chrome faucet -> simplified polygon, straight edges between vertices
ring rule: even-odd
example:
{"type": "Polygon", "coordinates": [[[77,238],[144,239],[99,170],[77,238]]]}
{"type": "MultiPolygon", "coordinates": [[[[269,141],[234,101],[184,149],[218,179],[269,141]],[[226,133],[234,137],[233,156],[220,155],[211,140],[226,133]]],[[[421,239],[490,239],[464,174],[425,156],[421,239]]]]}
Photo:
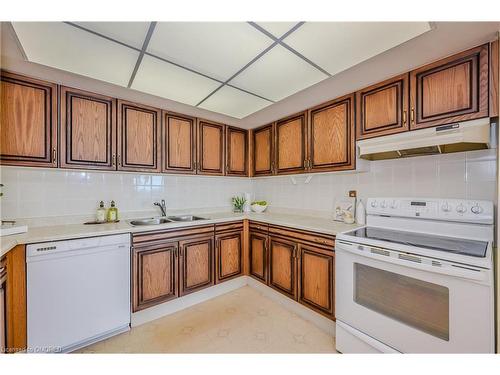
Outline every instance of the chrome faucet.
{"type": "Polygon", "coordinates": [[[154,202],[154,205],[159,207],[162,213],[162,216],[165,217],[166,215],[166,204],[164,199],[162,199],[161,202],[154,202]]]}

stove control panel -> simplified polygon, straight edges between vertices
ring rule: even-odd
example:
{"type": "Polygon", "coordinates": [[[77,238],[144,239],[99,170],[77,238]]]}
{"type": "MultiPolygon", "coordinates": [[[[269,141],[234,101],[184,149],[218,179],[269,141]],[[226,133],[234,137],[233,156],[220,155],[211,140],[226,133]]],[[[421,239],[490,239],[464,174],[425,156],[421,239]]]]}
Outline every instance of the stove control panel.
{"type": "Polygon", "coordinates": [[[493,204],[491,201],[477,200],[442,199],[423,198],[368,198],[366,207],[367,215],[375,215],[416,218],[464,222],[469,222],[491,224],[493,223],[493,204]]]}

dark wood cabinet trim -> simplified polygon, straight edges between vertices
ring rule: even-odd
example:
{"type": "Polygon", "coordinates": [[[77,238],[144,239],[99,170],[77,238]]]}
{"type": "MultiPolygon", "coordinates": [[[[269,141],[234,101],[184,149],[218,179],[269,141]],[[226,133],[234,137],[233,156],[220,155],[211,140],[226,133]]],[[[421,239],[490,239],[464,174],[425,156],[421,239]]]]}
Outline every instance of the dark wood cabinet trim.
{"type": "Polygon", "coordinates": [[[301,173],[305,171],[305,160],[307,157],[307,152],[306,148],[307,142],[307,111],[292,115],[282,119],[276,122],[275,128],[274,147],[275,173],[279,175],[282,174],[292,174],[301,173]],[[301,151],[303,156],[301,159],[300,166],[287,168],[280,168],[279,149],[280,148],[279,143],[280,127],[299,118],[301,122],[301,151]]]}
{"type": "Polygon", "coordinates": [[[117,158],[118,170],[129,171],[154,172],[160,172],[161,148],[161,110],[155,108],[134,103],[122,100],[118,100],[117,106],[118,110],[117,122],[118,136],[118,153],[117,158]],[[154,145],[153,154],[153,164],[137,164],[127,161],[127,143],[126,112],[128,108],[140,112],[144,112],[152,115],[154,124],[153,138],[150,142],[154,145]]]}
{"type": "Polygon", "coordinates": [[[272,175],[274,172],[274,123],[273,123],[252,130],[252,146],[253,152],[252,151],[253,176],[261,176],[272,175]],[[269,168],[264,170],[256,171],[256,160],[257,156],[255,152],[256,137],[258,133],[263,132],[261,131],[267,131],[268,129],[270,133],[270,137],[269,141],[270,145],[269,150],[269,168]]]}
{"type": "Polygon", "coordinates": [[[57,158],[57,145],[58,103],[57,97],[58,87],[56,84],[1,70],[0,73],[0,81],[42,90],[44,94],[44,105],[45,111],[44,124],[44,142],[45,148],[44,156],[42,157],[15,155],[11,155],[0,153],[0,165],[26,166],[52,168],[58,167],[57,158]]]}
{"type": "Polygon", "coordinates": [[[196,118],[184,115],[166,111],[163,111],[162,118],[163,118],[162,125],[162,132],[161,132],[163,156],[163,163],[162,172],[171,173],[192,174],[196,174],[196,166],[195,166],[197,154],[196,151],[197,149],[196,118]],[[169,151],[168,147],[170,134],[169,135],[169,119],[177,119],[189,122],[191,127],[191,144],[192,146],[190,151],[191,157],[191,162],[190,166],[186,168],[172,165],[169,156],[169,151]]]}
{"type": "Polygon", "coordinates": [[[274,289],[295,300],[297,299],[297,261],[298,245],[296,242],[270,235],[269,238],[269,248],[268,255],[269,275],[268,279],[269,279],[268,285],[274,289]],[[274,244],[278,243],[285,246],[291,249],[290,263],[291,275],[291,289],[289,290],[273,282],[273,277],[274,273],[272,257],[274,244]]]}
{"type": "Polygon", "coordinates": [[[249,238],[250,245],[249,246],[249,274],[256,279],[266,284],[268,283],[269,267],[269,237],[261,232],[255,232],[250,229],[249,238]],[[254,250],[252,246],[252,239],[255,238],[263,242],[263,275],[261,275],[254,270],[252,266],[252,254],[254,250]]]}
{"type": "Polygon", "coordinates": [[[198,174],[217,175],[224,175],[224,169],[225,139],[225,125],[205,120],[198,119],[198,151],[197,172],[198,174]],[[210,145],[205,145],[203,141],[203,127],[211,127],[220,130],[220,150],[213,149],[210,145]],[[218,156],[220,168],[216,169],[205,167],[203,157],[205,147],[211,152],[218,153],[218,156]]]}
{"type": "Polygon", "coordinates": [[[68,87],[61,86],[60,95],[60,114],[61,118],[60,135],[60,163],[61,167],[66,168],[93,169],[110,170],[116,170],[116,99],[106,96],[68,87]],[[80,98],[86,100],[102,103],[106,106],[106,139],[104,145],[106,148],[106,159],[104,162],[89,160],[72,160],[72,128],[71,124],[72,112],[72,107],[71,102],[73,98],[80,98]]]}
{"type": "Polygon", "coordinates": [[[223,234],[219,234],[215,236],[216,256],[215,255],[216,263],[216,283],[226,281],[239,276],[242,274],[243,250],[243,231],[237,230],[238,231],[227,232],[223,234]],[[230,274],[222,275],[222,264],[221,245],[221,241],[235,238],[239,240],[239,253],[238,260],[239,258],[238,270],[230,274]]]}
{"type": "Polygon", "coordinates": [[[191,239],[190,238],[179,241],[179,264],[180,274],[179,278],[180,282],[180,297],[214,285],[215,283],[215,277],[214,246],[214,235],[199,238],[191,239]],[[189,246],[199,244],[203,244],[207,243],[209,247],[209,277],[207,281],[191,286],[187,286],[187,275],[186,248],[189,246]]]}
{"type": "Polygon", "coordinates": [[[226,175],[231,176],[248,176],[248,145],[247,147],[248,139],[248,131],[243,129],[230,126],[226,126],[226,143],[225,141],[226,148],[226,175]],[[242,171],[232,170],[231,167],[232,150],[231,145],[231,132],[242,133],[244,136],[244,170],[242,171]]]}
{"type": "Polygon", "coordinates": [[[489,49],[488,43],[427,65],[410,72],[410,112],[414,112],[414,121],[410,121],[410,130],[414,130],[424,128],[461,121],[469,120],[488,116],[488,103],[489,59],[488,55],[489,49]],[[469,68],[469,80],[470,99],[468,108],[447,113],[425,117],[423,114],[422,82],[425,77],[429,75],[462,64],[467,64],[469,68]]]}
{"type": "Polygon", "coordinates": [[[308,112],[309,121],[308,122],[308,154],[307,158],[310,163],[310,170],[314,172],[320,172],[346,170],[355,169],[356,165],[355,121],[354,98],[354,94],[349,94],[316,107],[311,108],[308,112]],[[314,149],[313,145],[314,135],[314,130],[313,123],[315,114],[320,112],[342,104],[346,104],[348,108],[345,121],[347,125],[346,132],[346,141],[345,145],[346,149],[346,158],[343,162],[323,164],[314,164],[314,149]]]}
{"type": "Polygon", "coordinates": [[[408,112],[409,94],[409,73],[405,73],[368,87],[361,90],[356,93],[357,139],[366,139],[375,137],[403,132],[409,130],[409,121],[410,117],[408,112]],[[396,122],[371,129],[366,129],[365,106],[367,96],[390,88],[395,87],[397,91],[397,106],[396,110],[397,118],[396,122]]]}

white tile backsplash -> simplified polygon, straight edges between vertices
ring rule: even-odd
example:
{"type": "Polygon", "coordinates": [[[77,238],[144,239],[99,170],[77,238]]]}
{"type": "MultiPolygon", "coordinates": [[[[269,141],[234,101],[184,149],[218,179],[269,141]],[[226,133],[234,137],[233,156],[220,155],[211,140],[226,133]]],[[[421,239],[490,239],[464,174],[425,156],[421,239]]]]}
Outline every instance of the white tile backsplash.
{"type": "Polygon", "coordinates": [[[1,167],[0,172],[4,195],[0,200],[0,215],[2,219],[74,215],[94,215],[99,200],[105,200],[107,207],[111,199],[115,200],[122,213],[153,211],[152,202],[162,199],[166,200],[168,209],[174,210],[218,208],[231,206],[230,197],[252,191],[258,200],[267,200],[272,207],[327,212],[332,212],[335,199],[347,195],[348,190],[358,190],[358,197],[381,196],[403,197],[408,196],[496,200],[496,174],[497,162],[495,149],[471,152],[393,160],[370,162],[370,172],[315,174],[307,184],[307,175],[294,176],[295,185],[289,176],[250,179],[244,178],[214,177],[75,171],[71,170],[1,167]]]}

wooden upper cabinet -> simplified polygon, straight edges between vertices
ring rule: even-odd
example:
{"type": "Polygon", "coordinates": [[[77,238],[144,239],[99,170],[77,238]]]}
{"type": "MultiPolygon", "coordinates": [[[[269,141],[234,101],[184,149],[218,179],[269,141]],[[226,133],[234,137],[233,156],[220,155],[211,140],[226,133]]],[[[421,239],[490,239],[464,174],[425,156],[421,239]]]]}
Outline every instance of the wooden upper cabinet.
{"type": "Polygon", "coordinates": [[[301,244],[299,260],[300,265],[299,270],[300,275],[299,280],[299,302],[329,317],[334,317],[334,251],[314,246],[301,244]]]}
{"type": "Polygon", "coordinates": [[[299,173],[305,170],[306,156],[306,111],[298,114],[291,116],[276,122],[276,148],[275,152],[276,170],[276,174],[282,174],[299,173]]]}
{"type": "Polygon", "coordinates": [[[196,173],[196,119],[194,118],[173,113],[163,112],[162,134],[163,150],[163,172],[176,173],[192,174],[196,173]]]}
{"type": "Polygon", "coordinates": [[[53,167],[57,167],[57,85],[11,73],[1,71],[0,76],[0,139],[0,164],[7,165],[53,167]]]}
{"type": "Polygon", "coordinates": [[[251,276],[255,278],[264,283],[267,283],[268,277],[268,236],[262,233],[258,232],[254,232],[250,231],[249,236],[250,269],[249,271],[251,276]]]}
{"type": "Polygon", "coordinates": [[[219,283],[238,276],[242,274],[242,252],[243,232],[240,230],[216,235],[215,239],[216,245],[216,282],[219,283]]]}
{"type": "Polygon", "coordinates": [[[298,245],[296,242],[280,238],[280,237],[269,236],[269,286],[277,290],[295,300],[297,296],[297,260],[296,262],[298,245]]]}
{"type": "Polygon", "coordinates": [[[60,166],[68,168],[77,168],[111,170],[116,170],[116,100],[113,98],[67,87],[61,87],[60,109],[61,113],[60,140],[60,166]]]}
{"type": "Polygon", "coordinates": [[[201,174],[220,175],[224,175],[224,131],[225,125],[220,124],[203,120],[198,120],[198,150],[197,173],[201,174]]]}
{"type": "Polygon", "coordinates": [[[306,166],[308,170],[319,171],[325,171],[355,169],[355,146],[354,123],[354,95],[352,94],[314,108],[309,111],[309,128],[308,133],[309,151],[309,155],[306,166]]]}
{"type": "Polygon", "coordinates": [[[499,116],[499,97],[500,93],[499,88],[499,77],[500,73],[499,60],[499,41],[498,39],[490,44],[490,88],[489,111],[489,116],[494,117],[499,116]]]}
{"type": "Polygon", "coordinates": [[[214,285],[214,237],[211,235],[205,237],[189,239],[179,241],[180,271],[180,296],[185,295],[210,286],[214,285]]]}
{"type": "Polygon", "coordinates": [[[233,176],[244,176],[248,175],[248,162],[247,157],[248,153],[247,140],[247,130],[227,126],[226,131],[226,175],[233,176]]]}
{"type": "Polygon", "coordinates": [[[409,85],[409,74],[406,73],[356,92],[357,114],[357,139],[363,139],[402,132],[409,130],[408,117],[409,85]]]}
{"type": "Polygon", "coordinates": [[[274,153],[273,130],[273,124],[270,124],[253,130],[253,143],[252,141],[253,149],[253,175],[257,176],[270,175],[274,173],[274,153]]]}
{"type": "Polygon", "coordinates": [[[454,122],[474,119],[488,116],[488,85],[489,61],[488,54],[489,46],[486,44],[425,66],[410,72],[410,130],[435,126],[454,122]]]}
{"type": "Polygon", "coordinates": [[[136,246],[133,252],[133,278],[132,282],[133,292],[133,311],[135,312],[169,300],[178,297],[179,293],[177,260],[178,254],[178,246],[177,242],[156,245],[136,246]]]}
{"type": "Polygon", "coordinates": [[[117,158],[119,170],[132,171],[160,172],[161,147],[160,136],[161,111],[157,109],[124,101],[118,100],[118,153],[117,158]]]}

